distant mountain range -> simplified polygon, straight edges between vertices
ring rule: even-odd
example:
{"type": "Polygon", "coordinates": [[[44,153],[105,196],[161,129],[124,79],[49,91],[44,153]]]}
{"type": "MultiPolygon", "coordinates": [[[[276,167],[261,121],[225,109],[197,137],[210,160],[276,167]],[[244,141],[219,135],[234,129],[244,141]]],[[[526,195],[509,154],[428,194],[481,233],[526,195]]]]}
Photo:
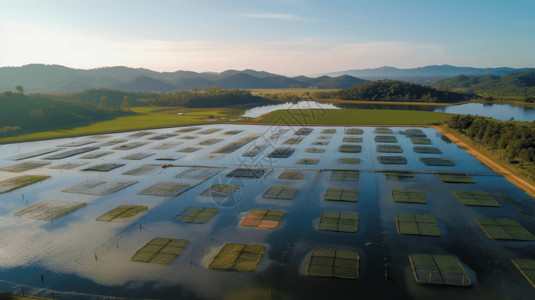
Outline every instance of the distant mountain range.
{"type": "Polygon", "coordinates": [[[444,79],[460,75],[474,76],[489,75],[501,76],[510,73],[528,70],[528,68],[517,69],[511,68],[480,68],[458,67],[448,65],[434,66],[428,66],[411,69],[401,69],[390,67],[383,67],[374,69],[352,70],[330,73],[312,77],[303,76],[289,77],[272,73],[247,69],[242,71],[234,70],[228,70],[220,73],[208,72],[199,73],[190,71],[160,72],[139,68],[117,67],[109,67],[85,70],[56,65],[31,64],[20,67],[0,67],[0,92],[7,91],[14,91],[16,86],[22,85],[27,93],[43,92],[48,93],[57,93],[76,92],[89,89],[105,88],[139,92],[165,92],[181,90],[207,89],[213,86],[219,86],[224,89],[299,88],[311,87],[321,89],[336,89],[347,88],[359,83],[381,79],[391,79],[427,83],[439,79],[444,79]]]}
{"type": "Polygon", "coordinates": [[[505,67],[497,68],[483,68],[459,67],[448,65],[431,65],[422,67],[406,69],[400,69],[393,67],[384,67],[368,69],[351,70],[320,74],[324,76],[336,76],[347,75],[369,80],[392,79],[409,81],[421,83],[431,82],[435,80],[444,79],[460,75],[472,76],[493,75],[500,76],[511,73],[528,70],[531,68],[509,68],[505,67]]]}
{"type": "Polygon", "coordinates": [[[349,87],[355,84],[367,81],[347,75],[333,77],[324,76],[313,78],[304,76],[294,77],[289,77],[261,71],[249,70],[238,71],[234,70],[229,70],[219,73],[204,72],[200,73],[188,71],[164,72],[157,72],[146,69],[122,67],[110,67],[86,70],[80,69],[75,69],[57,65],[32,64],[19,67],[0,67],[0,91],[14,91],[16,86],[22,85],[27,93],[41,92],[50,93],[76,92],[88,89],[103,88],[117,89],[126,91],[147,92],[167,92],[180,90],[207,89],[213,86],[219,86],[224,89],[250,89],[273,88],[304,88],[308,87],[337,89],[349,87]]]}

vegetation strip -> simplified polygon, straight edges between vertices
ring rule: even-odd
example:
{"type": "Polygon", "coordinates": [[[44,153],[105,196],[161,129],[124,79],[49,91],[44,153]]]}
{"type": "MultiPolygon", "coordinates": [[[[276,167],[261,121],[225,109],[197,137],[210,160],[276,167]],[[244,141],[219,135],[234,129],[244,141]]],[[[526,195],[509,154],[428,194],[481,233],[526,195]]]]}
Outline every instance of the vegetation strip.
{"type": "Polygon", "coordinates": [[[166,265],[172,262],[186,247],[189,241],[184,239],[162,238],[154,238],[138,250],[136,252],[129,260],[137,262],[142,262],[166,265]]]}
{"type": "Polygon", "coordinates": [[[25,175],[13,178],[2,181],[0,181],[0,194],[7,193],[12,191],[41,181],[52,177],[50,176],[28,175],[25,175]]]}
{"type": "Polygon", "coordinates": [[[96,218],[96,221],[123,221],[127,219],[135,216],[143,212],[148,210],[148,207],[144,205],[120,205],[100,216],[96,218]]]}
{"type": "Polygon", "coordinates": [[[422,284],[455,286],[466,287],[471,286],[471,281],[460,262],[456,257],[448,255],[428,254],[411,254],[409,258],[413,272],[414,277],[417,283],[422,284]]]}
{"type": "Polygon", "coordinates": [[[83,207],[88,203],[84,202],[68,201],[61,200],[45,200],[24,208],[12,214],[21,217],[26,217],[39,220],[47,221],[51,221],[83,207]]]}
{"type": "Polygon", "coordinates": [[[535,236],[532,234],[518,222],[514,220],[510,219],[503,219],[481,218],[474,220],[481,228],[489,238],[493,239],[504,240],[531,241],[535,241],[535,236]]]}
{"type": "Polygon", "coordinates": [[[261,260],[264,252],[264,246],[260,244],[247,244],[227,243],[220,249],[218,253],[213,259],[209,265],[210,270],[211,269],[244,272],[251,272],[255,271],[261,260]]]}
{"type": "Polygon", "coordinates": [[[198,207],[189,207],[183,211],[178,215],[174,219],[174,221],[188,223],[207,223],[219,210],[218,208],[198,207]]]}
{"type": "Polygon", "coordinates": [[[411,215],[401,214],[396,216],[396,221],[397,229],[398,233],[403,234],[415,235],[428,236],[440,236],[440,232],[435,220],[432,216],[426,215],[411,215]]]}
{"type": "Polygon", "coordinates": [[[346,279],[351,279],[355,280],[359,278],[359,261],[360,257],[358,252],[349,250],[314,249],[311,254],[309,262],[306,271],[306,275],[311,276],[315,276],[331,278],[346,279]]]}

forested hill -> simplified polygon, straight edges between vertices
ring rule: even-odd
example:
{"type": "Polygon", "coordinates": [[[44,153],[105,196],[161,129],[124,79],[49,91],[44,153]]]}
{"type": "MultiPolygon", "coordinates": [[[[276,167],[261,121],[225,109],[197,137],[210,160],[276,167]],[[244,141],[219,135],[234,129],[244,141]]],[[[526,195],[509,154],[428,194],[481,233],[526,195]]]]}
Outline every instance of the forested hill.
{"type": "Polygon", "coordinates": [[[499,96],[518,96],[531,97],[535,96],[535,70],[529,70],[525,71],[512,73],[501,76],[492,75],[478,76],[467,76],[463,75],[454,77],[449,79],[441,80],[433,82],[431,86],[441,90],[454,90],[478,93],[481,95],[487,94],[499,96]]]}
{"type": "Polygon", "coordinates": [[[445,91],[440,91],[430,87],[403,81],[391,80],[377,80],[379,81],[368,82],[357,84],[349,88],[344,89],[331,93],[318,93],[317,96],[322,97],[336,98],[346,100],[381,101],[419,102],[458,102],[472,99],[474,95],[445,91]]]}
{"type": "Polygon", "coordinates": [[[0,137],[4,137],[42,131],[72,128],[78,126],[87,125],[99,121],[112,119],[122,115],[130,114],[126,106],[122,111],[119,107],[113,108],[104,105],[98,106],[77,101],[71,101],[61,100],[58,96],[40,94],[26,95],[19,93],[6,92],[0,94],[0,137]]]}
{"type": "Polygon", "coordinates": [[[181,92],[168,93],[158,94],[148,98],[139,100],[147,104],[159,106],[179,106],[195,108],[216,107],[233,107],[231,106],[244,107],[271,104],[275,103],[275,102],[259,96],[252,95],[249,91],[236,89],[230,90],[223,90],[218,87],[214,87],[209,90],[201,92],[189,92],[185,91],[181,92]]]}

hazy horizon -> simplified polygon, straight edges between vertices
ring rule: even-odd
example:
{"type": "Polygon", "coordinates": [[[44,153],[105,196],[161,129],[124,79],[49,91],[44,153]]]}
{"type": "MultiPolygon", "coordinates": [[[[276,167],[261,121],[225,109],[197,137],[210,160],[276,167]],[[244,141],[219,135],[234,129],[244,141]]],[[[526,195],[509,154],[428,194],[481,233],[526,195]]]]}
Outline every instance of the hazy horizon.
{"type": "Polygon", "coordinates": [[[291,76],[310,75],[349,70],[390,66],[403,69],[443,64],[481,68],[510,67],[515,68],[532,67],[535,60],[535,34],[534,2],[517,0],[507,2],[467,1],[430,2],[419,0],[400,1],[388,0],[373,4],[366,1],[339,1],[335,4],[322,1],[169,1],[150,1],[142,0],[126,1],[82,0],[78,1],[56,0],[5,0],[0,3],[0,66],[20,66],[30,64],[56,64],[78,69],[90,69],[111,66],[124,66],[166,72],[181,70],[200,72],[217,72],[250,69],[291,76]]]}

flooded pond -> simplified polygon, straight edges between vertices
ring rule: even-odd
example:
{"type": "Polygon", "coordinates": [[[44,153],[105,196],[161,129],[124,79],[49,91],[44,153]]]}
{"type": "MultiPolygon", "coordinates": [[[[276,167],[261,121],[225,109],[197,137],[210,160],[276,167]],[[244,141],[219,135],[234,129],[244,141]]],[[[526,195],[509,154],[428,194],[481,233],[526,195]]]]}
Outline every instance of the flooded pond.
{"type": "Polygon", "coordinates": [[[321,127],[232,125],[206,125],[4,145],[0,147],[0,290],[59,299],[101,299],[112,297],[166,299],[311,298],[372,298],[421,299],[527,298],[534,290],[510,260],[520,258],[534,258],[535,242],[523,235],[526,240],[491,240],[478,222],[491,218],[515,220],[529,232],[535,233],[533,199],[430,128],[321,127]],[[413,274],[414,254],[448,255],[458,260],[462,271],[461,283],[470,287],[427,285],[437,276],[450,283],[456,281],[439,272],[418,274],[419,285],[413,274]],[[431,215],[429,234],[413,215],[431,215]],[[488,206],[465,205],[476,199],[488,206]]]}
{"type": "Polygon", "coordinates": [[[311,101],[302,101],[297,103],[288,103],[251,108],[247,110],[243,116],[255,118],[272,111],[286,109],[335,109],[339,108],[360,109],[384,109],[407,110],[412,110],[461,114],[468,114],[477,115],[494,118],[500,120],[508,120],[513,119],[519,121],[528,121],[530,122],[535,120],[535,107],[504,104],[470,103],[446,106],[434,105],[389,104],[373,103],[336,103],[334,104],[311,101]]]}

